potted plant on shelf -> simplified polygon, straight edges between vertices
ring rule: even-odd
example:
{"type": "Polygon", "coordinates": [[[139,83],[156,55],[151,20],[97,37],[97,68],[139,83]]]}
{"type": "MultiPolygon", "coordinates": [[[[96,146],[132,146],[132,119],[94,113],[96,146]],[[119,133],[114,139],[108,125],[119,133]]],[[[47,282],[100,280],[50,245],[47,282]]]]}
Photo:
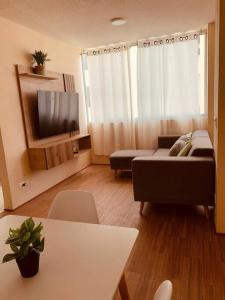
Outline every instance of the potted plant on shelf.
{"type": "Polygon", "coordinates": [[[40,49],[39,51],[35,50],[35,51],[32,55],[34,62],[38,63],[37,64],[34,68],[35,73],[41,75],[45,75],[45,64],[48,60],[49,61],[51,60],[47,58],[48,54],[43,52],[40,49]]]}
{"type": "Polygon", "coordinates": [[[35,224],[32,218],[28,218],[23,222],[19,228],[15,229],[9,229],[9,236],[5,243],[10,245],[11,249],[14,253],[6,254],[3,258],[3,263],[10,261],[14,259],[16,260],[18,266],[22,276],[25,277],[31,277],[38,273],[39,267],[39,258],[40,254],[44,249],[44,238],[41,238],[41,232],[43,228],[41,223],[35,227],[35,224]]]}

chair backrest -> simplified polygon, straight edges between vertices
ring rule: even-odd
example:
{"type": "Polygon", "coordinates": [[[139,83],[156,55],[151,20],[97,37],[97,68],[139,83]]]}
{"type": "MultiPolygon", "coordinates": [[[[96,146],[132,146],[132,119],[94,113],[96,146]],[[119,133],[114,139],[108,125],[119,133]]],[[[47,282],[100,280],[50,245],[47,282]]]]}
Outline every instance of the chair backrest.
{"type": "Polygon", "coordinates": [[[171,281],[167,280],[166,280],[162,282],[158,288],[154,296],[153,300],[170,300],[172,297],[172,293],[173,287],[171,281]]]}
{"type": "Polygon", "coordinates": [[[57,194],[52,204],[48,214],[48,218],[55,219],[80,222],[98,224],[99,222],[94,199],[92,195],[88,192],[76,190],[66,190],[57,194]]]}

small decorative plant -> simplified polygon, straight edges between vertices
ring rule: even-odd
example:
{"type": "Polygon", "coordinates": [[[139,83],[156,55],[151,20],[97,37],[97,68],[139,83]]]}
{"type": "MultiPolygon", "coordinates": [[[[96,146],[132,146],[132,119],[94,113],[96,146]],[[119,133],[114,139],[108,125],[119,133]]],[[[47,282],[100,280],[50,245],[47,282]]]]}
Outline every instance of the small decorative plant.
{"type": "Polygon", "coordinates": [[[39,258],[40,254],[44,249],[44,238],[41,238],[41,232],[43,228],[41,223],[35,227],[35,224],[32,218],[28,218],[23,222],[19,228],[15,229],[9,229],[9,236],[5,243],[10,245],[11,249],[14,253],[6,254],[3,258],[3,263],[10,261],[15,259],[17,263],[21,273],[23,277],[32,277],[38,272],[39,268],[39,258]]]}
{"type": "Polygon", "coordinates": [[[49,61],[51,60],[47,58],[48,54],[43,52],[44,51],[38,50],[40,51],[35,50],[35,51],[32,55],[34,62],[38,63],[37,64],[35,67],[35,72],[40,75],[44,75],[45,71],[45,64],[48,60],[49,61]]]}

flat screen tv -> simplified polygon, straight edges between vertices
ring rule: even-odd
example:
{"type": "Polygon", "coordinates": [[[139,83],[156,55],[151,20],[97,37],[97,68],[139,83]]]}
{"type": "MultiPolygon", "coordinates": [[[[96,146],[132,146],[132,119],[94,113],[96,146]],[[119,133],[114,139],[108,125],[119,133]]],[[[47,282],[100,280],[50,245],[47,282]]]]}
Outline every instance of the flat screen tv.
{"type": "Polygon", "coordinates": [[[38,108],[39,130],[39,134],[40,138],[44,138],[65,133],[71,133],[79,130],[79,101],[78,94],[74,92],[45,91],[38,91],[38,108]]]}

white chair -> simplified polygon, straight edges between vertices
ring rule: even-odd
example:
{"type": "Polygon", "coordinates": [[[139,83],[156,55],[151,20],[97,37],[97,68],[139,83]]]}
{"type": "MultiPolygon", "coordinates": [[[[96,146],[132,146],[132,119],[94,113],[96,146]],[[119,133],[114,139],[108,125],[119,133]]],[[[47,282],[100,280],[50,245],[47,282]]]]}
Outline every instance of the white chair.
{"type": "Polygon", "coordinates": [[[52,204],[48,214],[48,218],[55,219],[80,222],[98,224],[99,222],[97,213],[94,199],[92,195],[88,192],[76,190],[66,190],[57,194],[52,204]]]}
{"type": "Polygon", "coordinates": [[[158,288],[154,296],[153,300],[170,300],[172,298],[172,294],[173,288],[171,281],[167,280],[166,280],[162,282],[158,288]]]}

